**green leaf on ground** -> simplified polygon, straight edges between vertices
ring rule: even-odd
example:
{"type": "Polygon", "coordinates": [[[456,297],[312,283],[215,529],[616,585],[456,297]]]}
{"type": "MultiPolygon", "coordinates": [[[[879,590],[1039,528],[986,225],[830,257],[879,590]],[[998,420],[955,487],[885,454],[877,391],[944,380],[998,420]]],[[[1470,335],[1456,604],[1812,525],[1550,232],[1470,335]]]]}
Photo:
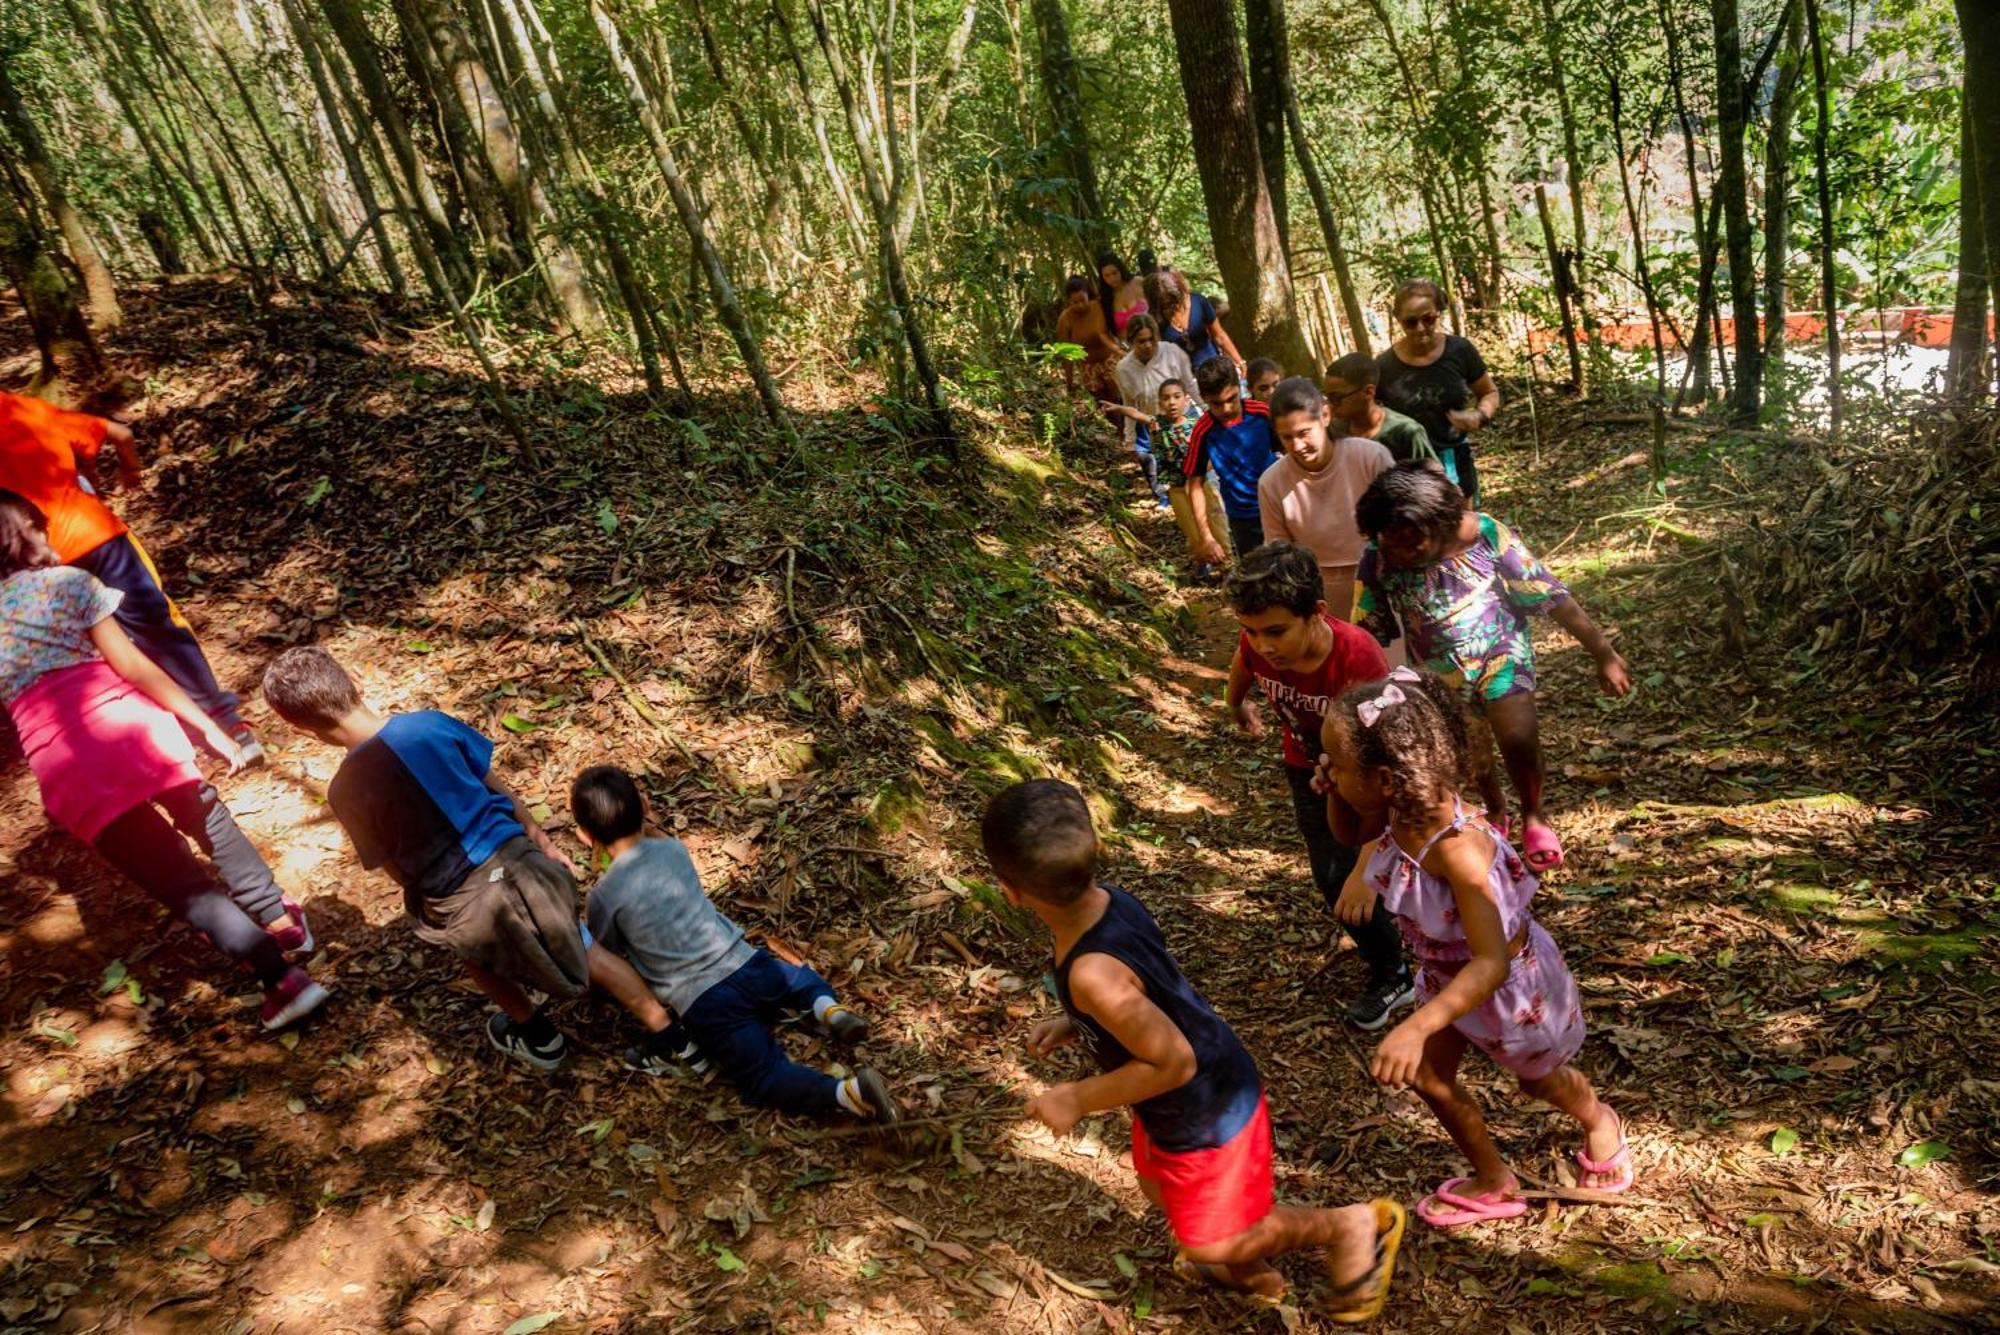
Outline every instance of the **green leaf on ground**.
{"type": "Polygon", "coordinates": [[[34,1026],[33,1031],[37,1035],[52,1039],[67,1047],[75,1047],[79,1041],[78,1036],[73,1030],[62,1027],[47,1019],[39,1019],[34,1026]]]}
{"type": "Polygon", "coordinates": [[[1113,1261],[1122,1276],[1128,1279],[1133,1279],[1137,1277],[1138,1271],[1137,1265],[1131,1258],[1121,1251],[1114,1254],[1113,1261]]]}
{"type": "Polygon", "coordinates": [[[1935,1140],[1926,1140],[1911,1145],[1902,1151],[1897,1160],[1898,1164],[1904,1167],[1917,1168],[1949,1156],[1952,1152],[1951,1146],[1946,1142],[1935,1140]]]}
{"type": "Polygon", "coordinates": [[[746,1264],[730,1250],[725,1247],[716,1250],[713,1260],[716,1268],[728,1272],[740,1271],[746,1268],[746,1264]]]}
{"type": "Polygon", "coordinates": [[[525,718],[518,714],[510,713],[501,719],[502,726],[511,732],[518,734],[523,734],[533,731],[537,726],[534,722],[525,718]]]}
{"type": "Polygon", "coordinates": [[[1769,1143],[1772,1154],[1781,1156],[1789,1153],[1796,1147],[1800,1139],[1799,1133],[1791,1128],[1781,1126],[1772,1132],[1769,1143]]]}
{"type": "Polygon", "coordinates": [[[1805,1068],[1793,1065],[1788,1065],[1771,1069],[1769,1074],[1772,1079],[1784,1082],[1791,1082],[1804,1079],[1810,1074],[1805,1068]]]}
{"type": "Polygon", "coordinates": [[[1780,1216],[1765,1211],[1747,1216],[1744,1222],[1747,1227],[1758,1228],[1777,1226],[1782,1222],[1780,1216]]]}
{"type": "Polygon", "coordinates": [[[1690,957],[1683,953],[1675,951],[1668,951],[1656,954],[1647,959],[1645,963],[1650,966],[1662,966],[1690,962],[1690,957]]]}
{"type": "Polygon", "coordinates": [[[606,536],[612,535],[618,529],[619,521],[608,497],[600,501],[596,516],[597,525],[606,536]]]}
{"type": "Polygon", "coordinates": [[[315,506],[331,492],[332,484],[329,477],[322,475],[315,480],[304,498],[303,503],[306,507],[315,506]]]}
{"type": "Polygon", "coordinates": [[[503,1331],[503,1335],[532,1335],[545,1329],[560,1319],[563,1314],[559,1311],[550,1311],[520,1318],[509,1324],[503,1331]]]}
{"type": "Polygon", "coordinates": [[[109,994],[125,982],[129,975],[127,967],[121,959],[115,959],[104,967],[100,988],[100,994],[109,994]]]}

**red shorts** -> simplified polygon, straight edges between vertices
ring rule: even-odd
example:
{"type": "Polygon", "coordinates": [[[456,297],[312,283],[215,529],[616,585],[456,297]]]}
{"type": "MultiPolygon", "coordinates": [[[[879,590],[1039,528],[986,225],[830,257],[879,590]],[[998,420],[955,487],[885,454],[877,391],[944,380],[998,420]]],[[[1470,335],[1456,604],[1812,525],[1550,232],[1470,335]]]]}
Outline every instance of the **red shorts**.
{"type": "Polygon", "coordinates": [[[1201,1247],[1237,1235],[1270,1213],[1274,1203],[1273,1140],[1266,1102],[1261,1094],[1253,1117],[1228,1142],[1213,1148],[1175,1153],[1154,1148],[1137,1116],[1132,1121],[1132,1158],[1136,1173],[1157,1188],[1163,1210],[1178,1241],[1185,1247],[1201,1247]]]}

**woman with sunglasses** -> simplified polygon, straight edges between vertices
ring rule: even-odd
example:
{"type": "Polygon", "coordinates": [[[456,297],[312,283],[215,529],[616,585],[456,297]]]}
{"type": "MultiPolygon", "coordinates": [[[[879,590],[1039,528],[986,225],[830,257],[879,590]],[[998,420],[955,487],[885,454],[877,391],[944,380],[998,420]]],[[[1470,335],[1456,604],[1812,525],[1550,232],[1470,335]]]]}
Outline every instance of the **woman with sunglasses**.
{"type": "Polygon", "coordinates": [[[1392,310],[1403,334],[1377,358],[1378,376],[1377,395],[1380,402],[1418,421],[1425,429],[1449,477],[1475,506],[1479,501],[1478,480],[1470,437],[1490,423],[1500,410],[1501,396],[1478,350],[1469,340],[1443,331],[1444,296],[1436,283],[1419,278],[1399,284],[1393,295],[1392,310]]]}

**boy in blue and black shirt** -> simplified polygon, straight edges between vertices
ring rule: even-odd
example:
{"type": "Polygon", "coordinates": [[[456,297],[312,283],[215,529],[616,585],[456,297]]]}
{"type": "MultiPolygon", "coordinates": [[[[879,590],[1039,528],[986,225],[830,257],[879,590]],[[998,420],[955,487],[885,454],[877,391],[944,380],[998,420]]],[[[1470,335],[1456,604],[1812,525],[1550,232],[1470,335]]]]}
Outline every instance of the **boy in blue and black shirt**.
{"type": "Polygon", "coordinates": [[[1193,518],[1200,542],[1199,559],[1222,565],[1229,557],[1214,534],[1206,497],[1198,481],[1212,469],[1215,473],[1234,552],[1239,557],[1263,543],[1263,531],[1257,482],[1280,452],[1267,407],[1262,401],[1244,398],[1233,363],[1218,357],[1196,368],[1197,387],[1208,410],[1194,427],[1184,466],[1193,518]]]}
{"type": "Polygon", "coordinates": [[[269,705],[286,722],[348,753],[328,788],[328,804],[350,837],[364,868],[383,868],[403,888],[405,907],[419,938],[457,953],[480,990],[501,1008],[486,1026],[492,1046],[538,1070],[554,1070],[566,1057],[566,1041],[525,989],[561,999],[580,995],[589,985],[585,949],[577,921],[575,880],[559,851],[491,769],[492,743],[474,729],[437,710],[385,716],[365,706],[345,669],[322,648],[289,649],[267,668],[262,685],[269,705]]]}

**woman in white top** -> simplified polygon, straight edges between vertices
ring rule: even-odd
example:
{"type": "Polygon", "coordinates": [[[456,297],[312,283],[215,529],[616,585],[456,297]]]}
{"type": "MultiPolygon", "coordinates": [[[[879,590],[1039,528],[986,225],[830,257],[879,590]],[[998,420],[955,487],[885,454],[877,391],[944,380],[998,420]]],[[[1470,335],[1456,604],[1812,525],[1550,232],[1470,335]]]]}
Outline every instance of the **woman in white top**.
{"type": "MultiPolygon", "coordinates": [[[[1159,413],[1157,394],[1159,385],[1168,380],[1178,380],[1186,386],[1190,399],[1199,402],[1199,396],[1190,364],[1184,349],[1160,339],[1157,323],[1150,315],[1142,312],[1130,316],[1125,330],[1131,351],[1117,363],[1114,373],[1124,405],[1154,418],[1159,413]]],[[[1138,437],[1139,423],[1127,414],[1123,420],[1124,441],[1128,446],[1143,447],[1146,442],[1138,437]]]]}

